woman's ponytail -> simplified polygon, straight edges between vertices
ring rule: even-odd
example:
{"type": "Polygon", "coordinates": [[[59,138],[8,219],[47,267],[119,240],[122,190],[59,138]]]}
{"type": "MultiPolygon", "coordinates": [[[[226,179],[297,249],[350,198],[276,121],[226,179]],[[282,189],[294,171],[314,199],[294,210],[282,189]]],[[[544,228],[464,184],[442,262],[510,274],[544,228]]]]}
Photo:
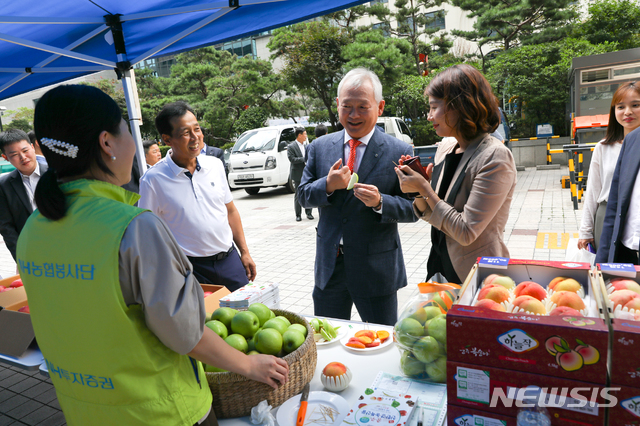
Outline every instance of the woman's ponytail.
{"type": "Polygon", "coordinates": [[[34,194],[34,199],[41,214],[48,219],[55,221],[62,219],[65,215],[67,209],[65,196],[58,183],[58,179],[57,174],[54,168],[50,167],[40,178],[34,194]]]}

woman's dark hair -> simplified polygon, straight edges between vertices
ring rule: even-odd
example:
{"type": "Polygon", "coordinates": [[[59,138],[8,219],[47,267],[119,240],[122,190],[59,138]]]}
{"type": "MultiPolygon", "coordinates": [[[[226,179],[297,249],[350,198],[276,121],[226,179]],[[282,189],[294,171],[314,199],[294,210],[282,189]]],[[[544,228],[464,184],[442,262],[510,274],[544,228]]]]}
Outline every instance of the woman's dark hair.
{"type": "Polygon", "coordinates": [[[116,102],[101,90],[91,86],[81,85],[61,85],[45,93],[37,103],[34,116],[34,129],[49,168],[40,179],[35,191],[34,198],[40,212],[48,219],[58,220],[64,217],[66,213],[65,197],[57,182],[59,178],[70,177],[83,174],[94,165],[109,175],[114,175],[103,159],[98,137],[104,130],[117,136],[122,118],[122,113],[116,102]],[[75,158],[55,152],[66,148],[52,150],[43,139],[49,139],[69,144],[78,148],[75,158]]]}
{"type": "Polygon", "coordinates": [[[165,134],[171,136],[173,132],[171,121],[174,117],[183,117],[187,112],[191,112],[196,117],[195,111],[185,102],[181,101],[166,104],[158,114],[155,120],[156,129],[160,135],[165,134]]]}
{"type": "Polygon", "coordinates": [[[633,82],[628,82],[619,86],[613,96],[610,108],[609,121],[605,138],[601,143],[607,145],[622,141],[624,138],[624,128],[617,120],[615,114],[615,108],[618,103],[622,102],[623,98],[631,91],[635,91],[636,95],[640,96],[640,86],[633,82]]]}
{"type": "Polygon", "coordinates": [[[452,110],[458,114],[459,118],[457,123],[446,123],[456,130],[458,134],[468,141],[472,140],[481,133],[491,133],[496,130],[500,122],[500,114],[497,100],[486,78],[475,68],[466,64],[459,64],[446,69],[435,76],[425,91],[425,96],[433,97],[442,100],[447,111],[452,110]]]}

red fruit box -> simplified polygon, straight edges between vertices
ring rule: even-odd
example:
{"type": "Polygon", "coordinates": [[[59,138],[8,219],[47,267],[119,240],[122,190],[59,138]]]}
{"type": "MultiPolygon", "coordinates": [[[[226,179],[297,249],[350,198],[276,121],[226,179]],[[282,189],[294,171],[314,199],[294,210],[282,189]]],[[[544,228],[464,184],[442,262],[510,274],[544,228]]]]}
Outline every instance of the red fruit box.
{"type": "Polygon", "coordinates": [[[501,268],[480,262],[473,267],[462,288],[458,299],[447,314],[447,360],[473,364],[478,364],[505,369],[529,371],[539,374],[579,380],[603,385],[607,383],[607,363],[609,343],[609,329],[604,319],[598,317],[601,304],[600,293],[593,286],[589,277],[590,265],[570,262],[553,262],[518,260],[511,259],[501,268]],[[496,273],[510,276],[515,282],[534,281],[546,287],[553,278],[563,275],[574,279],[583,285],[589,317],[551,316],[501,312],[472,306],[476,291],[487,276],[496,273]]]}
{"type": "Polygon", "coordinates": [[[447,426],[475,426],[479,425],[490,426],[517,426],[517,418],[483,411],[468,407],[464,407],[448,404],[447,407],[447,426]]]}
{"type": "Polygon", "coordinates": [[[599,385],[556,377],[475,365],[447,361],[447,400],[449,404],[461,407],[467,407],[515,418],[521,401],[531,395],[531,391],[526,389],[531,386],[539,387],[544,398],[544,404],[551,415],[551,424],[555,426],[578,425],[604,426],[605,422],[606,405],[615,400],[605,387],[599,385]]]}
{"type": "Polygon", "coordinates": [[[614,314],[612,305],[609,300],[606,282],[615,278],[623,278],[632,282],[640,283],[637,273],[640,269],[640,266],[617,264],[598,264],[594,277],[594,281],[601,288],[601,292],[604,302],[603,312],[609,320],[611,325],[611,355],[610,376],[612,384],[623,385],[640,388],[640,341],[640,321],[633,320],[634,314],[618,309],[614,314]]]}
{"type": "Polygon", "coordinates": [[[609,408],[609,425],[630,426],[640,426],[640,388],[636,388],[625,386],[612,385],[611,387],[614,388],[618,387],[620,390],[612,394],[617,398],[617,402],[613,407],[609,408]]]}
{"type": "MultiPolygon", "coordinates": [[[[12,290],[0,293],[0,327],[3,331],[0,334],[0,353],[15,357],[20,357],[29,347],[35,337],[29,313],[18,312],[19,309],[27,305],[27,297],[24,287],[19,287],[12,290]]],[[[0,286],[9,287],[12,282],[20,278],[16,275],[2,280],[0,280],[0,286]]]]}

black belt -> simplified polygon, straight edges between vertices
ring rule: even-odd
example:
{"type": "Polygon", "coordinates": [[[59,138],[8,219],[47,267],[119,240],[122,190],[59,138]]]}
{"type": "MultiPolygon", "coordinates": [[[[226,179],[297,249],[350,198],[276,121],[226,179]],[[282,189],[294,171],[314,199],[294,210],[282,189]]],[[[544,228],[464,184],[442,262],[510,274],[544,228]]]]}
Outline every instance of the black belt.
{"type": "Polygon", "coordinates": [[[217,254],[208,257],[211,259],[215,261],[218,261],[226,259],[229,255],[229,254],[236,248],[232,245],[230,249],[226,252],[221,252],[217,254]]]}

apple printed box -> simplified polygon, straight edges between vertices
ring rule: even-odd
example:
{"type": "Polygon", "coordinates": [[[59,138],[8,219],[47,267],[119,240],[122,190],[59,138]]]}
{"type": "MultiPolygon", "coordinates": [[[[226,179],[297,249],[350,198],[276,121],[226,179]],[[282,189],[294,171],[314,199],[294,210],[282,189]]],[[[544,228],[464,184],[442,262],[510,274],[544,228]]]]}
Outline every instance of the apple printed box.
{"type": "MultiPolygon", "coordinates": [[[[640,322],[633,319],[634,315],[625,310],[618,309],[614,314],[612,305],[606,308],[606,314],[610,320],[612,329],[612,342],[610,376],[612,384],[640,388],[640,322]]],[[[598,264],[594,279],[601,288],[601,292],[606,302],[609,298],[606,294],[614,288],[607,289],[607,284],[611,279],[622,278],[631,283],[625,283],[631,289],[634,283],[639,283],[640,276],[636,273],[640,271],[640,266],[617,264],[598,264]]],[[[636,391],[640,394],[640,390],[636,391]]]]}
{"type": "Polygon", "coordinates": [[[611,385],[612,388],[620,387],[620,390],[614,393],[618,400],[616,405],[609,409],[609,422],[611,425],[628,426],[640,426],[640,388],[636,388],[624,386],[611,385]]]}
{"type": "Polygon", "coordinates": [[[539,387],[546,407],[551,415],[551,424],[555,426],[577,425],[605,426],[605,405],[611,404],[614,393],[608,393],[604,386],[553,376],[547,376],[497,368],[466,364],[448,361],[447,374],[447,398],[449,406],[468,407],[483,411],[516,418],[520,399],[530,396],[525,389],[530,386],[539,387]]]}
{"type": "Polygon", "coordinates": [[[517,418],[488,412],[479,410],[473,408],[457,406],[452,404],[447,404],[447,426],[517,426],[517,418]]]}
{"type": "Polygon", "coordinates": [[[497,269],[475,265],[463,286],[458,300],[447,313],[447,352],[448,360],[512,370],[518,370],[553,376],[590,382],[603,385],[607,383],[607,362],[609,338],[609,328],[603,319],[599,318],[600,297],[589,281],[589,265],[563,262],[549,262],[510,260],[507,269],[497,269]],[[476,290],[487,276],[494,273],[499,273],[510,276],[515,282],[533,281],[545,286],[555,277],[566,276],[577,280],[585,290],[585,301],[590,317],[550,316],[502,312],[473,306],[476,290]]]}
{"type": "MultiPolygon", "coordinates": [[[[0,353],[15,357],[19,357],[26,351],[33,341],[35,337],[29,314],[17,311],[27,305],[27,296],[24,287],[19,287],[9,291],[0,293],[0,327],[3,331],[0,335],[0,353]]],[[[0,286],[7,287],[20,276],[15,276],[0,280],[0,286]]]]}

